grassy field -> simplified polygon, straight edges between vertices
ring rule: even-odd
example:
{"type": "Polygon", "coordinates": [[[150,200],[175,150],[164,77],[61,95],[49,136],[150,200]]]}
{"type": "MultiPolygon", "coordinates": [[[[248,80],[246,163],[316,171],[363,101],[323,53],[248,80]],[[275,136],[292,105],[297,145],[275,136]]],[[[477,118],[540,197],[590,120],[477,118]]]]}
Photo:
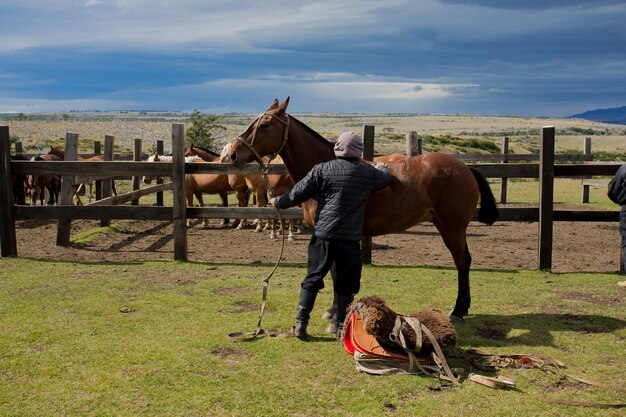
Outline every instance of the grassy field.
{"type": "MultiPolygon", "coordinates": [[[[414,131],[424,138],[424,152],[485,153],[484,147],[473,148],[466,145],[472,141],[487,142],[499,148],[505,135],[510,138],[510,153],[538,153],[541,126],[554,126],[556,130],[556,153],[582,153],[584,137],[592,137],[592,151],[598,153],[609,153],[612,160],[617,156],[626,160],[626,126],[605,124],[581,119],[572,119],[529,117],[504,117],[477,115],[393,115],[323,114],[294,114],[297,118],[333,142],[345,129],[361,132],[366,124],[375,126],[375,152],[385,154],[406,151],[405,136],[407,132],[414,131]],[[454,143],[441,143],[440,138],[452,138],[454,143]]],[[[159,140],[163,140],[166,152],[171,150],[171,123],[184,123],[186,128],[191,124],[187,114],[146,114],[130,113],[78,113],[70,115],[32,115],[26,120],[18,120],[14,117],[5,116],[0,123],[9,126],[11,136],[21,141],[26,152],[46,151],[50,144],[63,145],[67,132],[80,134],[80,152],[93,152],[93,140],[104,141],[104,135],[113,135],[115,139],[115,152],[132,153],[134,138],[141,138],[146,152],[159,140]]],[[[257,115],[239,114],[222,115],[219,123],[225,126],[226,130],[219,133],[218,139],[222,145],[235,139],[254,119],[257,115]]]]}
{"type": "MultiPolygon", "coordinates": [[[[509,391],[492,390],[466,380],[459,388],[449,388],[431,377],[410,376],[377,377],[356,373],[353,361],[332,338],[323,333],[325,323],[318,319],[332,296],[326,289],[318,299],[310,327],[313,338],[307,343],[293,338],[262,338],[253,342],[234,344],[226,336],[232,332],[253,330],[259,313],[261,280],[269,271],[270,265],[246,265],[158,262],[132,263],[72,263],[0,258],[0,415],[15,416],[101,415],[236,416],[556,416],[623,416],[623,410],[602,410],[553,404],[543,400],[562,399],[584,401],[625,402],[624,395],[605,389],[589,387],[541,369],[502,369],[497,373],[517,381],[517,389],[509,391]]],[[[613,274],[551,274],[535,271],[477,271],[472,272],[472,313],[458,328],[461,346],[496,353],[542,354],[564,361],[570,373],[601,382],[624,386],[626,363],[626,306],[624,290],[615,285],[620,277],[613,274]]],[[[379,294],[397,311],[408,312],[424,308],[450,309],[456,294],[456,272],[446,268],[374,266],[365,268],[361,295],[379,294]]],[[[282,265],[272,279],[264,325],[273,330],[287,330],[292,326],[303,265],[282,265]]],[[[452,360],[452,366],[471,367],[459,360],[452,360]]]]}

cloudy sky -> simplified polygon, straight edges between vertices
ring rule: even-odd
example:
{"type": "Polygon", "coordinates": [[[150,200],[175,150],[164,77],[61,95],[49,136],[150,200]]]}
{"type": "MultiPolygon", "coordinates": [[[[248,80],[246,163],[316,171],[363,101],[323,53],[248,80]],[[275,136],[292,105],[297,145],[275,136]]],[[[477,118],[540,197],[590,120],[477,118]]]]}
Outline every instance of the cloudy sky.
{"type": "Polygon", "coordinates": [[[622,0],[289,0],[1,0],[0,5],[0,112],[57,112],[77,110],[162,110],[259,113],[275,98],[291,97],[290,112],[424,113],[564,116],[592,109],[626,106],[626,1],[622,0]]]}

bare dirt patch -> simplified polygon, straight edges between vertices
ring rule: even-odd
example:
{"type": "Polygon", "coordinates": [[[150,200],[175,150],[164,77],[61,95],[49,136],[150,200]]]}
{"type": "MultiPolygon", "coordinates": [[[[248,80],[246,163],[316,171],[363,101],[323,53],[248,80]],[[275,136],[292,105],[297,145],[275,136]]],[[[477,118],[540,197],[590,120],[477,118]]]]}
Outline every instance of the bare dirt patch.
{"type": "MultiPolygon", "coordinates": [[[[84,244],[74,244],[68,247],[56,247],[56,221],[18,221],[16,227],[18,256],[54,260],[119,263],[150,260],[173,260],[173,228],[171,222],[153,221],[115,221],[116,230],[111,230],[84,244]]],[[[615,272],[619,270],[620,239],[617,224],[586,222],[557,222],[554,227],[553,272],[615,272]]],[[[528,222],[497,222],[493,227],[472,222],[468,229],[468,242],[473,259],[473,268],[507,270],[538,268],[538,224],[528,222]]],[[[255,233],[252,229],[236,230],[220,227],[219,220],[214,220],[208,228],[204,228],[198,223],[188,230],[188,256],[190,261],[213,263],[244,264],[275,262],[280,250],[281,240],[270,240],[267,233],[255,233]]],[[[422,224],[409,229],[406,233],[374,237],[373,263],[380,265],[428,265],[454,267],[452,259],[433,224],[422,224]]],[[[296,236],[295,242],[286,242],[282,261],[288,263],[305,264],[309,237],[309,231],[296,236]]],[[[98,227],[99,221],[74,221],[72,225],[72,235],[98,227]]]]}

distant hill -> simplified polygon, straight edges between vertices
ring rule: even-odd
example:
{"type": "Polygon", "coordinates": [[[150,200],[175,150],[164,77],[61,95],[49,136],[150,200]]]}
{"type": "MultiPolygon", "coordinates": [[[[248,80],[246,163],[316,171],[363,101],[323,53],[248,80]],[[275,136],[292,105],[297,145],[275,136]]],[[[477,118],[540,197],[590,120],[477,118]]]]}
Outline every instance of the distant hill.
{"type": "Polygon", "coordinates": [[[580,118],[600,122],[618,124],[626,124],[626,106],[622,106],[622,107],[606,109],[598,109],[589,111],[571,116],[571,117],[576,118],[580,118]]]}

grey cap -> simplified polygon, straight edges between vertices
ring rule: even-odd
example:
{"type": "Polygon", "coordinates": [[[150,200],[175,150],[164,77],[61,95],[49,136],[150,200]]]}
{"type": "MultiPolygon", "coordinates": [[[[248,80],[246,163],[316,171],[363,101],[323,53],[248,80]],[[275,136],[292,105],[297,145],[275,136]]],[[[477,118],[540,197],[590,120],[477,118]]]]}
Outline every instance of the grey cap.
{"type": "Polygon", "coordinates": [[[356,132],[352,131],[348,131],[341,134],[338,139],[334,147],[334,152],[337,157],[354,158],[359,158],[362,156],[363,148],[363,142],[360,136],[356,132]]]}

